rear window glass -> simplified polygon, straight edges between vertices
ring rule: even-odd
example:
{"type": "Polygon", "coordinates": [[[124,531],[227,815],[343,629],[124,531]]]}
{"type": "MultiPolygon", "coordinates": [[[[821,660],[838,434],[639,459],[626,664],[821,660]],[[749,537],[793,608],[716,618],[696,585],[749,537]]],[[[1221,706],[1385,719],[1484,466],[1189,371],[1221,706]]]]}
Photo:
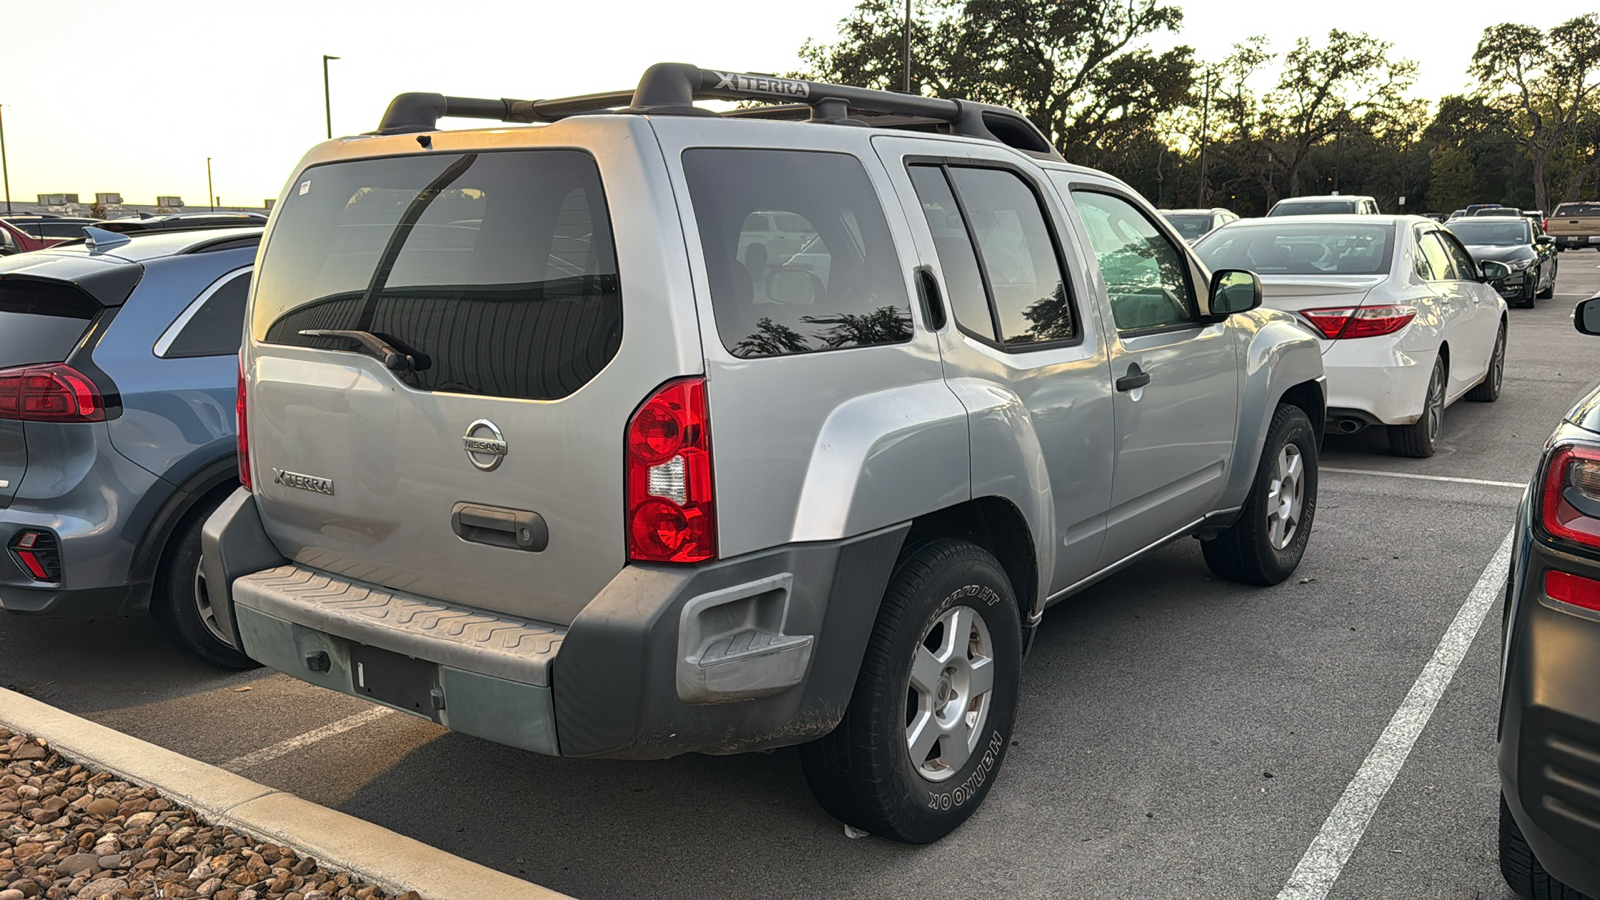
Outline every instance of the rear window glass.
{"type": "Polygon", "coordinates": [[[706,148],[685,151],[682,160],[703,249],[718,332],[729,352],[740,357],[762,357],[902,342],[912,338],[910,308],[903,275],[877,195],[860,162],[850,155],[818,152],[706,148]]]}
{"type": "Polygon", "coordinates": [[[305,330],[364,330],[405,351],[427,357],[427,366],[405,376],[411,387],[426,390],[529,399],[555,399],[569,395],[591,380],[616,354],[622,335],[621,292],[609,218],[596,162],[586,154],[566,149],[464,154],[436,154],[346,162],[315,167],[303,173],[280,208],[257,277],[251,327],[257,341],[336,350],[358,349],[351,338],[302,335],[305,330]]]}
{"type": "Polygon", "coordinates": [[[1194,249],[1211,270],[1235,268],[1250,270],[1262,275],[1383,274],[1389,271],[1392,258],[1393,228],[1387,225],[1337,224],[1275,224],[1271,226],[1231,226],[1215,231],[1197,244],[1194,249]]]}
{"type": "Polygon", "coordinates": [[[1278,204],[1269,212],[1268,216],[1336,214],[1346,214],[1356,212],[1357,207],[1354,201],[1325,201],[1291,202],[1285,201],[1278,204]]]}
{"type": "Polygon", "coordinates": [[[1600,216],[1600,203],[1567,203],[1557,206],[1553,216],[1564,216],[1568,217],[1581,216],[1600,216]]]}
{"type": "Polygon", "coordinates": [[[0,282],[0,368],[63,362],[82,339],[100,306],[67,285],[20,281],[0,282]]]}
{"type": "Polygon", "coordinates": [[[1163,214],[1164,218],[1176,229],[1180,236],[1188,240],[1192,240],[1202,236],[1212,229],[1213,218],[1210,214],[1202,215],[1163,214]]]}

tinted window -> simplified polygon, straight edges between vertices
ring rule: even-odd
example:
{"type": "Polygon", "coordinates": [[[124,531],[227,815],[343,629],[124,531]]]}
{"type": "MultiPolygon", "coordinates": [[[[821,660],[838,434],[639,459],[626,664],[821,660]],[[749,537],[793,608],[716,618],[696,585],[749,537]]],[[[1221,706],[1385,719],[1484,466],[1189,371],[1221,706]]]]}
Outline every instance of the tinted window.
{"type": "Polygon", "coordinates": [[[1267,215],[1272,216],[1334,214],[1348,214],[1356,211],[1356,205],[1354,201],[1325,201],[1297,202],[1283,201],[1276,205],[1267,215]]]}
{"type": "Polygon", "coordinates": [[[1247,269],[1264,275],[1377,274],[1388,273],[1392,259],[1393,226],[1374,224],[1297,224],[1275,223],[1271,225],[1235,225],[1219,230],[1198,243],[1194,250],[1211,270],[1231,268],[1247,269]]]}
{"type": "Polygon", "coordinates": [[[941,168],[929,166],[912,166],[909,171],[934,241],[950,304],[957,324],[971,334],[994,342],[998,339],[976,255],[958,205],[941,168]]]}
{"type": "Polygon", "coordinates": [[[1486,245],[1509,246],[1532,243],[1531,226],[1525,219],[1503,218],[1466,219],[1452,222],[1447,226],[1463,243],[1471,245],[1486,245]]]}
{"type": "Polygon", "coordinates": [[[1430,280],[1452,280],[1456,278],[1448,252],[1436,233],[1429,233],[1419,236],[1419,248],[1429,270],[1430,280]]]}
{"type": "Polygon", "coordinates": [[[1198,309],[1183,254],[1132,203],[1113,195],[1087,191],[1073,191],[1073,197],[1086,228],[1103,276],[1115,323],[1119,331],[1132,331],[1197,322],[1198,309]]]}
{"type": "Polygon", "coordinates": [[[1071,340],[1077,336],[1076,321],[1054,245],[1036,195],[1016,173],[1000,169],[952,167],[947,170],[958,191],[976,243],[1004,344],[1012,345],[1071,340]]]}
{"type": "Polygon", "coordinates": [[[1565,203],[1557,206],[1552,217],[1567,217],[1600,216],[1600,203],[1565,203]]]}
{"type": "Polygon", "coordinates": [[[1163,216],[1183,238],[1191,240],[1202,236],[1213,228],[1213,219],[1210,214],[1196,215],[1167,214],[1163,216]]]}
{"type": "Polygon", "coordinates": [[[902,270],[878,197],[860,162],[849,155],[817,152],[705,148],[684,151],[682,161],[702,245],[715,319],[722,342],[735,357],[761,357],[901,342],[912,337],[910,309],[902,270]],[[765,224],[770,212],[775,224],[765,224]]]}
{"type": "Polygon", "coordinates": [[[1440,239],[1454,264],[1455,276],[1458,280],[1479,280],[1479,268],[1471,256],[1456,238],[1447,232],[1435,232],[1436,236],[1440,239]]]}
{"type": "Polygon", "coordinates": [[[40,236],[47,238],[60,238],[75,239],[84,237],[83,229],[86,223],[76,222],[63,223],[51,222],[41,222],[38,227],[40,236]]]}
{"type": "Polygon", "coordinates": [[[246,303],[251,275],[246,273],[229,276],[215,288],[188,320],[161,355],[165,358],[173,358],[237,354],[241,342],[246,303]]]}
{"type": "Polygon", "coordinates": [[[431,366],[406,376],[416,389],[549,400],[569,395],[595,376],[614,356],[621,341],[622,307],[611,229],[597,167],[592,158],[578,151],[541,150],[474,154],[436,154],[335,163],[307,170],[282,204],[258,273],[252,327],[257,340],[335,350],[355,349],[349,338],[303,336],[303,330],[333,329],[371,331],[399,347],[430,357],[431,366]]]}
{"type": "Polygon", "coordinates": [[[87,331],[100,306],[72,288],[63,285],[38,282],[0,282],[0,368],[64,361],[87,331]]]}

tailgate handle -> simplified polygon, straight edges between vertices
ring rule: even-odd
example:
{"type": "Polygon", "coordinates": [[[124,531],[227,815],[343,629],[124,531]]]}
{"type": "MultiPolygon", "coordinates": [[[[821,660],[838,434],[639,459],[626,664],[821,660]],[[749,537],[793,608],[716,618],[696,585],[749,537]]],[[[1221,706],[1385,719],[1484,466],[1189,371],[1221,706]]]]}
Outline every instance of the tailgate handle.
{"type": "Polygon", "coordinates": [[[487,545],[540,553],[547,548],[549,536],[547,524],[543,518],[535,512],[460,502],[453,507],[451,519],[452,530],[463,540],[487,545]]]}

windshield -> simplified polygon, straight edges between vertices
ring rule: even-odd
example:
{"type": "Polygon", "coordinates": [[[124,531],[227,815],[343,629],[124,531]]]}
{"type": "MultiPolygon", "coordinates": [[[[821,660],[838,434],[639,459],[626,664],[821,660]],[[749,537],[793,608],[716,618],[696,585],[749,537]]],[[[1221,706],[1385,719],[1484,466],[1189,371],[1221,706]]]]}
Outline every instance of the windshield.
{"type": "Polygon", "coordinates": [[[1209,269],[1247,269],[1262,275],[1383,274],[1389,271],[1394,228],[1390,225],[1340,224],[1275,225],[1234,226],[1217,230],[1196,244],[1195,250],[1209,269]]]}
{"type": "Polygon", "coordinates": [[[1212,216],[1208,214],[1163,214],[1166,219],[1179,233],[1185,240],[1192,240],[1202,236],[1211,230],[1212,216]]]}
{"type": "Polygon", "coordinates": [[[1354,201],[1346,200],[1329,200],[1327,201],[1283,201],[1276,205],[1267,215],[1271,216],[1300,215],[1337,214],[1353,213],[1355,209],[1354,201]]]}
{"type": "Polygon", "coordinates": [[[1531,243],[1530,224],[1525,220],[1507,217],[1501,219],[1463,220],[1450,222],[1447,226],[1464,244],[1471,245],[1514,246],[1531,243]]]}
{"type": "Polygon", "coordinates": [[[1565,203],[1558,206],[1553,215],[1557,217],[1590,216],[1600,216],[1600,203],[1565,203]]]}

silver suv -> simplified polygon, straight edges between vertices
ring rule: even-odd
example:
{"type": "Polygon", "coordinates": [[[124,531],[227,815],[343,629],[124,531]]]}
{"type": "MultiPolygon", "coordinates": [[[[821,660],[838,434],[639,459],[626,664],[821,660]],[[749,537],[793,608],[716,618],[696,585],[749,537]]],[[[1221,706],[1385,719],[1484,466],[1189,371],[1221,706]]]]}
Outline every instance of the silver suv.
{"type": "Polygon", "coordinates": [[[1242,583],[1276,584],[1297,567],[1312,526],[1325,395],[1317,341],[1289,316],[1260,308],[1260,282],[1248,271],[1208,273],[1150,205],[1114,177],[1063,162],[1031,122],[1006,108],[665,64],[650,68],[635,91],[538,102],[401,95],[374,134],[323,143],[300,164],[275,210],[256,275],[241,361],[241,490],[206,524],[203,556],[218,618],[251,657],[302,679],[502,743],[557,756],[650,759],[691,752],[726,754],[798,744],[819,801],[845,823],[895,840],[931,842],[958,826],[984,798],[1009,748],[1024,653],[1045,609],[1175,538],[1198,536],[1213,571],[1242,583]],[[541,125],[439,132],[440,116],[469,116],[541,125]],[[700,98],[787,101],[715,115],[691,105],[700,98]]]}

